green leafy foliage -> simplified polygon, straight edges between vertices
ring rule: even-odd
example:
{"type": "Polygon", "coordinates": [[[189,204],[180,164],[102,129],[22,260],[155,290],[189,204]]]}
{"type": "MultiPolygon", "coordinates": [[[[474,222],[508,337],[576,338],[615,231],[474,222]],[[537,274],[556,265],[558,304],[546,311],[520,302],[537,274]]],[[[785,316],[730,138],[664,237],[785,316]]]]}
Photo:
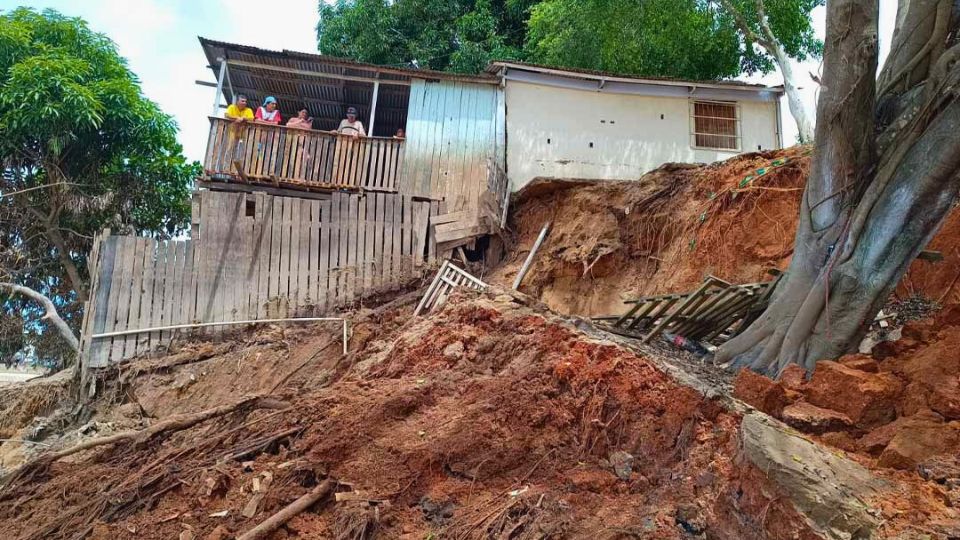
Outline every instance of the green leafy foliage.
{"type": "MultiPolygon", "coordinates": [[[[788,56],[800,61],[810,58],[821,58],[823,50],[823,42],[816,37],[811,23],[810,14],[815,8],[825,5],[825,0],[764,0],[761,5],[755,0],[729,0],[731,5],[740,13],[754,35],[763,35],[758,7],[762,5],[765,18],[773,34],[788,56]]],[[[751,39],[744,37],[745,41],[749,43],[751,39]]]]}
{"type": "MultiPolygon", "coordinates": [[[[189,221],[189,192],[200,165],[187,162],[176,139],[177,128],[174,121],[141,93],[139,82],[108,37],[90,30],[84,21],[49,10],[41,13],[24,7],[0,15],[0,154],[5,168],[0,183],[0,281],[12,281],[32,288],[50,297],[67,320],[78,327],[87,280],[85,259],[94,235],[104,227],[165,237],[180,233],[189,221]]],[[[28,332],[42,332],[45,324],[28,304],[15,297],[2,297],[0,303],[5,314],[26,317],[28,332]]]]}
{"type": "MultiPolygon", "coordinates": [[[[379,64],[409,66],[470,73],[480,72],[493,59],[516,59],[563,67],[571,67],[640,75],[707,80],[737,76],[742,73],[769,72],[775,67],[770,56],[737,25],[732,13],[716,0],[340,0],[334,4],[320,1],[319,47],[323,53],[379,64]]],[[[825,0],[765,0],[767,21],[788,55],[799,60],[819,56],[823,44],[815,38],[809,13],[825,0]]],[[[756,0],[731,1],[761,36],[756,0]]]]}
{"type": "Polygon", "coordinates": [[[529,23],[526,51],[529,60],[540,63],[650,76],[676,77],[694,79],[713,79],[736,76],[745,68],[756,69],[759,64],[752,54],[741,60],[742,53],[738,34],[722,11],[709,4],[692,0],[650,0],[641,2],[618,0],[547,0],[534,7],[529,23]]]}
{"type": "Polygon", "coordinates": [[[318,46],[322,53],[383,65],[412,66],[428,69],[473,73],[480,71],[493,59],[520,57],[529,7],[537,2],[530,0],[339,0],[334,4],[319,2],[318,46]]]}

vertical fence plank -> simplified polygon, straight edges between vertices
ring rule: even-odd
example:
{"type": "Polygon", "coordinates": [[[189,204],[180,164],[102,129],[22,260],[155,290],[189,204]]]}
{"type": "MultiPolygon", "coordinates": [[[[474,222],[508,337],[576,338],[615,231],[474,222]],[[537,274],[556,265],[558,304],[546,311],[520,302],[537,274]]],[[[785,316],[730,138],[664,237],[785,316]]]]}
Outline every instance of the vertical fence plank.
{"type": "Polygon", "coordinates": [[[365,279],[366,269],[365,244],[366,199],[368,198],[365,194],[361,194],[356,197],[357,212],[356,227],[356,242],[352,244],[352,249],[356,250],[355,263],[355,274],[357,294],[357,298],[362,298],[366,293],[365,279]]]}
{"type": "Polygon", "coordinates": [[[401,236],[401,278],[404,282],[410,277],[412,266],[412,221],[413,217],[412,212],[412,201],[410,197],[405,195],[400,197],[402,209],[401,236]]]}
{"type": "Polygon", "coordinates": [[[379,266],[374,258],[375,244],[375,234],[376,200],[375,193],[366,193],[361,203],[364,209],[364,219],[363,223],[364,231],[364,241],[363,245],[364,263],[363,267],[364,279],[364,287],[368,296],[373,292],[374,281],[373,278],[375,269],[379,266]]]}
{"type": "MultiPolygon", "coordinates": [[[[121,244],[120,238],[113,236],[108,236],[103,239],[99,252],[97,278],[99,282],[93,302],[94,311],[92,315],[93,325],[91,334],[103,333],[113,330],[115,323],[116,300],[117,292],[113,287],[116,281],[115,277],[120,271],[119,262],[123,259],[119,248],[121,244]]],[[[99,338],[90,340],[90,352],[88,356],[88,367],[93,368],[108,366],[111,347],[111,340],[107,338],[99,338]]]]}
{"type": "MultiPolygon", "coordinates": [[[[158,324],[164,326],[179,324],[186,324],[181,315],[183,308],[183,283],[185,279],[189,282],[190,277],[184,274],[184,270],[186,254],[185,247],[186,241],[171,241],[164,242],[164,285],[162,290],[163,298],[163,305],[158,324]]],[[[176,334],[176,331],[161,332],[160,344],[168,344],[176,334]]]]}
{"type": "Polygon", "coordinates": [[[347,282],[345,302],[349,303],[355,299],[358,270],[358,253],[357,249],[358,229],[359,196],[355,194],[351,194],[346,197],[348,202],[347,227],[347,251],[346,256],[348,269],[347,274],[348,277],[347,282]]]}
{"type": "Polygon", "coordinates": [[[321,201],[320,216],[320,236],[318,282],[319,292],[318,296],[321,313],[328,313],[330,302],[330,276],[331,260],[330,250],[331,222],[332,200],[321,201]]]}
{"type": "Polygon", "coordinates": [[[268,307],[268,317],[273,318],[277,316],[279,312],[278,308],[279,304],[277,299],[280,293],[280,261],[283,214],[283,197],[270,197],[270,204],[271,214],[269,223],[271,239],[271,245],[267,271],[268,279],[268,291],[267,295],[268,307]]]}
{"type": "Polygon", "coordinates": [[[289,291],[287,296],[288,300],[288,313],[284,316],[293,316],[295,310],[299,305],[299,300],[300,292],[298,287],[300,235],[300,226],[301,222],[300,213],[300,199],[288,198],[286,202],[290,207],[290,217],[289,221],[290,241],[286,253],[289,263],[289,291]]]}
{"type": "Polygon", "coordinates": [[[384,240],[384,209],[385,195],[382,193],[377,193],[374,197],[375,214],[374,219],[374,245],[373,258],[374,262],[373,271],[373,287],[378,291],[384,286],[384,263],[386,259],[385,253],[383,248],[384,240]]]}
{"type": "Polygon", "coordinates": [[[320,275],[320,234],[321,212],[321,201],[314,200],[310,202],[310,210],[311,218],[310,222],[309,265],[310,270],[309,275],[309,288],[310,292],[309,296],[311,305],[311,312],[316,316],[320,308],[320,298],[321,290],[319,285],[320,275]]]}
{"type": "Polygon", "coordinates": [[[392,245],[392,257],[391,280],[398,285],[402,280],[402,228],[403,214],[402,197],[396,194],[393,198],[392,245]]]}
{"type": "Polygon", "coordinates": [[[215,215],[210,192],[201,192],[200,201],[200,214],[198,235],[194,238],[199,239],[199,245],[195,245],[194,259],[196,266],[196,304],[194,310],[194,318],[196,322],[205,322],[209,320],[210,300],[214,275],[212,259],[209,248],[214,246],[209,245],[213,240],[211,233],[215,226],[215,215]]]}
{"type": "Polygon", "coordinates": [[[332,193],[331,208],[331,216],[329,228],[329,263],[328,270],[329,302],[328,306],[333,307],[337,305],[341,283],[340,241],[342,224],[343,220],[341,218],[342,194],[338,192],[332,193]]]}
{"type": "Polygon", "coordinates": [[[388,285],[389,289],[393,289],[396,282],[393,276],[393,268],[395,257],[393,249],[394,243],[393,239],[395,226],[394,221],[394,205],[395,195],[392,194],[384,196],[384,218],[383,279],[384,283],[388,285]]]}
{"type": "MultiPolygon", "coordinates": [[[[154,279],[155,257],[157,246],[157,241],[151,238],[146,241],[143,261],[139,313],[136,329],[149,328],[152,319],[154,279]]],[[[141,334],[136,334],[136,355],[146,354],[150,349],[151,341],[149,332],[141,334]]]]}
{"type": "MultiPolygon", "coordinates": [[[[167,291],[173,276],[174,248],[177,242],[170,240],[163,240],[156,243],[156,254],[154,260],[154,272],[152,294],[153,304],[150,312],[149,327],[155,327],[164,326],[163,315],[170,310],[171,298],[167,291]]],[[[168,333],[157,331],[149,335],[151,350],[155,350],[168,333]]]]}
{"type": "Polygon", "coordinates": [[[300,218],[297,227],[299,230],[299,247],[296,255],[299,259],[297,276],[298,290],[297,306],[300,313],[309,305],[310,299],[310,291],[308,281],[310,269],[309,264],[310,235],[311,231],[311,201],[307,199],[299,199],[297,202],[300,208],[300,218]]]}
{"type": "Polygon", "coordinates": [[[293,205],[291,199],[284,197],[280,197],[282,209],[282,218],[280,232],[280,256],[279,260],[280,268],[279,275],[280,275],[277,301],[279,307],[278,316],[283,317],[287,317],[289,312],[289,299],[291,295],[290,280],[290,275],[291,261],[290,257],[291,251],[291,226],[293,205]]]}
{"type": "Polygon", "coordinates": [[[273,197],[258,192],[256,200],[257,208],[258,234],[257,238],[258,246],[257,288],[256,305],[257,318],[268,318],[266,308],[269,296],[270,277],[271,231],[273,197]]]}
{"type": "MultiPolygon", "coordinates": [[[[127,287],[128,296],[126,314],[124,322],[124,330],[136,329],[139,325],[140,303],[142,292],[143,266],[144,256],[147,246],[147,239],[138,237],[135,240],[134,254],[132,264],[132,271],[129,277],[127,287]]],[[[125,337],[121,359],[126,359],[135,356],[138,338],[137,334],[130,334],[125,337]]]]}
{"type": "MultiPolygon", "coordinates": [[[[180,242],[171,242],[171,246],[167,248],[169,253],[173,253],[173,269],[167,271],[167,275],[172,277],[170,290],[171,302],[169,319],[171,324],[186,324],[190,322],[184,315],[184,306],[185,298],[189,298],[187,289],[191,281],[190,271],[191,267],[190,250],[190,240],[180,242]]],[[[173,329],[169,335],[166,344],[171,341],[180,333],[173,329]]]]}
{"type": "Polygon", "coordinates": [[[198,238],[192,238],[184,243],[182,263],[180,267],[180,275],[179,279],[175,281],[175,292],[179,289],[179,295],[181,307],[178,320],[185,324],[194,322],[195,312],[195,307],[197,295],[196,290],[196,280],[197,270],[195,254],[198,243],[198,238]]]}

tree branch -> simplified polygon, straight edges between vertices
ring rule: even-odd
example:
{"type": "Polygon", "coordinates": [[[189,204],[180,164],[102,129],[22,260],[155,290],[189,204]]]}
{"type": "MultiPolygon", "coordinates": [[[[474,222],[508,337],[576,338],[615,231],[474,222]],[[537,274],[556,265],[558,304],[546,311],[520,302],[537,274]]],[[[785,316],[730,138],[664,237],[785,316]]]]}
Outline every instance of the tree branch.
{"type": "Polygon", "coordinates": [[[769,50],[770,43],[765,39],[757,35],[749,25],[741,12],[734,6],[730,0],[719,0],[724,7],[734,18],[736,24],[748,39],[759,44],[764,48],[769,50]]]}
{"type": "Polygon", "coordinates": [[[769,41],[773,44],[777,44],[777,39],[768,23],[763,0],[755,0],[758,17],[758,21],[761,29],[769,41]]]}
{"type": "Polygon", "coordinates": [[[7,193],[0,194],[0,199],[7,198],[11,198],[18,195],[36,190],[44,189],[52,187],[64,185],[86,187],[88,185],[69,182],[59,182],[61,183],[46,184],[7,193]]]}
{"type": "Polygon", "coordinates": [[[60,317],[52,301],[44,295],[28,287],[8,282],[0,282],[0,288],[6,288],[14,292],[32,299],[42,305],[45,310],[45,314],[42,318],[50,321],[64,339],[70,345],[74,352],[79,352],[79,342],[67,323],[60,317]]]}

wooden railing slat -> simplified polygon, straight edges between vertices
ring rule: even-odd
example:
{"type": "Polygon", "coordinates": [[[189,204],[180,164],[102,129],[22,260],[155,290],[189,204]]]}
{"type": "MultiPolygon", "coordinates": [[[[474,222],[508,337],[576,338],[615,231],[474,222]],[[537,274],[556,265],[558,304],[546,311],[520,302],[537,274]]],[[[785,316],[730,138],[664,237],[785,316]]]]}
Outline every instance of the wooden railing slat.
{"type": "Polygon", "coordinates": [[[211,118],[211,127],[204,160],[204,170],[208,174],[260,181],[278,181],[318,187],[341,187],[394,192],[398,190],[398,179],[401,174],[404,141],[390,138],[374,137],[355,138],[327,133],[265,124],[237,124],[227,119],[211,118]]]}

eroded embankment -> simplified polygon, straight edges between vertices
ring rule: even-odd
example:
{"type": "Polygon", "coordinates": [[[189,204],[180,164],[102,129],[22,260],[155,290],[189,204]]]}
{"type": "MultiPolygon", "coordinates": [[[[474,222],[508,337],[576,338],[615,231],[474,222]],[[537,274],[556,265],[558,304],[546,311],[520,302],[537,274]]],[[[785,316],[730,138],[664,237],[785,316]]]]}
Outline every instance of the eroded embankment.
{"type": "MultiPolygon", "coordinates": [[[[919,514],[945,520],[951,513],[924,485],[886,483],[854,463],[826,452],[752,412],[747,418],[667,376],[655,362],[610,342],[590,338],[568,322],[507,295],[494,292],[479,296],[457,294],[441,312],[410,322],[411,303],[362,315],[351,343],[351,356],[340,359],[332,335],[249,336],[243,346],[196,356],[161,359],[126,377],[120,400],[143,411],[184,411],[209,406],[205,383],[265,392],[294,406],[281,410],[243,409],[168,436],[100,448],[21,476],[0,496],[0,528],[16,538],[68,538],[90,532],[92,538],[176,538],[187,530],[189,538],[225,538],[249,529],[312,488],[326,474],[337,478],[359,501],[325,502],[291,520],[280,537],[365,538],[377,531],[385,538],[687,537],[704,534],[714,538],[814,538],[822,531],[893,534],[912,528],[919,514]],[[831,474],[834,487],[819,488],[805,468],[831,474]],[[165,395],[157,398],[157,377],[165,377],[165,395]],[[890,498],[905,501],[889,513],[884,510],[890,498]],[[797,448],[778,456],[764,448],[797,448]],[[264,366],[281,365],[271,381],[264,366]],[[171,382],[191,380],[195,380],[174,392],[171,382]],[[152,408],[136,401],[153,395],[152,408]]],[[[161,418],[140,418],[148,426],[161,418]]]]}
{"type": "MultiPolygon", "coordinates": [[[[553,222],[552,230],[522,288],[559,312],[589,316],[622,313],[624,300],[640,296],[693,290],[708,273],[737,284],[772,279],[766,270],[787,268],[792,253],[800,199],[809,169],[810,147],[795,147],[777,151],[745,154],[709,165],[668,164],[635,181],[619,182],[603,181],[593,182],[535,181],[514,197],[509,225],[514,241],[502,264],[492,270],[489,280],[509,286],[545,222],[553,222]]],[[[921,295],[934,300],[960,302],[960,212],[953,212],[928,248],[941,251],[946,260],[936,263],[917,260],[898,289],[900,296],[921,295]]]]}

